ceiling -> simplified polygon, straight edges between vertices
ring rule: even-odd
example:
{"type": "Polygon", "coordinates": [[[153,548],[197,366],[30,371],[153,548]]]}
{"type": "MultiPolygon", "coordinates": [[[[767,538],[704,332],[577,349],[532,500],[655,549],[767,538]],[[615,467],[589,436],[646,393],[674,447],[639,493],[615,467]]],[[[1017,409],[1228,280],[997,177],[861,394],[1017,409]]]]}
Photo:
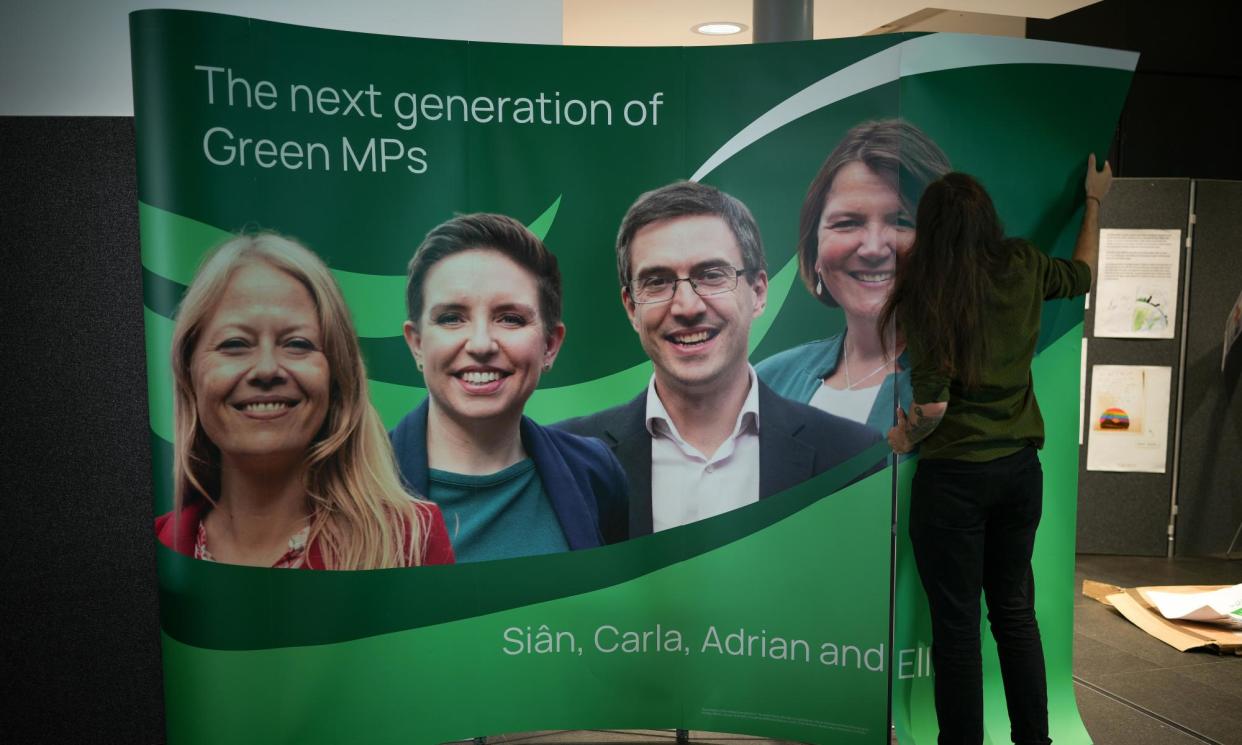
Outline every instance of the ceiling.
{"type": "MultiPolygon", "coordinates": [[[[568,45],[649,46],[692,46],[751,43],[752,0],[563,0],[563,43],[568,45]],[[693,25],[713,21],[732,21],[748,26],[743,32],[731,36],[711,37],[692,32],[693,25]]],[[[1026,18],[1049,19],[1091,4],[1096,0],[937,0],[938,8],[927,8],[922,0],[814,0],[814,38],[819,39],[905,31],[947,31],[1024,37],[1026,18]]]]}

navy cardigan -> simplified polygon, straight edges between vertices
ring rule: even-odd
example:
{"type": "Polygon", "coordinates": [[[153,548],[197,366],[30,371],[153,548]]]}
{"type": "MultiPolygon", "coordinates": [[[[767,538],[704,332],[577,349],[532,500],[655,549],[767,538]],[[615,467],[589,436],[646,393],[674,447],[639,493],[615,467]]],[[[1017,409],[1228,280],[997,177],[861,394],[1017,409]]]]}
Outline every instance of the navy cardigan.
{"type": "MultiPolygon", "coordinates": [[[[590,548],[625,540],[629,532],[626,476],[618,460],[602,441],[540,426],[527,417],[521,417],[520,434],[524,448],[534,463],[549,501],[571,550],[590,548]]],[[[427,419],[430,401],[426,401],[406,415],[389,434],[402,478],[415,493],[425,498],[428,493],[427,419]]]]}

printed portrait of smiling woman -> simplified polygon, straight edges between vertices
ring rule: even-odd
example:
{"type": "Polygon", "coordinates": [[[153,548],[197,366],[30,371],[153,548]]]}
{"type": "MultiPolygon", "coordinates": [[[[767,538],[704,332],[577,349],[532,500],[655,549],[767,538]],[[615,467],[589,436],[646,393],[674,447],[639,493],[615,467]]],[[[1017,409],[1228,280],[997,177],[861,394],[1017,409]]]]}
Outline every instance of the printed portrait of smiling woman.
{"type": "Polygon", "coordinates": [[[393,429],[391,437],[405,483],[441,506],[458,561],[481,561],[588,548],[626,538],[626,478],[617,460],[602,442],[543,427],[522,414],[543,373],[552,368],[567,332],[561,320],[561,278],[555,256],[523,224],[500,214],[472,214],[451,219],[430,231],[409,262],[405,340],[425,382],[428,398],[393,429]]]}
{"type": "Polygon", "coordinates": [[[366,375],[353,326],[342,295],[327,267],[309,249],[279,235],[264,233],[237,237],[219,247],[200,267],[180,306],[174,331],[172,361],[175,384],[175,510],[156,519],[157,536],[168,547],[198,559],[265,567],[329,569],[367,569],[453,562],[441,512],[431,503],[414,499],[402,487],[382,424],[367,395],[366,375]]]}
{"type": "Polygon", "coordinates": [[[759,376],[781,395],[869,426],[883,434],[891,426],[897,402],[909,407],[911,390],[904,340],[895,334],[882,339],[876,327],[879,315],[890,294],[898,261],[914,243],[914,217],[918,200],[927,185],[951,169],[947,157],[927,135],[907,122],[894,119],[861,123],[849,130],[821,166],[809,189],[800,213],[798,256],[800,274],[808,290],[825,306],[841,308],[846,322],[844,331],[776,354],[755,366],[759,376]]]}

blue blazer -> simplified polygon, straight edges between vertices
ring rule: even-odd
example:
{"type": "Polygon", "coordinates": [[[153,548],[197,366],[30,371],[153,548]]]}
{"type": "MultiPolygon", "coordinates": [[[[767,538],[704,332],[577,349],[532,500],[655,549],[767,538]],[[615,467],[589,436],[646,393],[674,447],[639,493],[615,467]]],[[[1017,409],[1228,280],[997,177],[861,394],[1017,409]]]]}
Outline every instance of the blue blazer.
{"type": "MultiPolygon", "coordinates": [[[[621,466],[608,447],[598,440],[540,426],[527,417],[521,417],[520,434],[524,448],[534,462],[549,501],[571,550],[591,548],[624,540],[628,537],[627,480],[621,466]]],[[[407,486],[425,498],[429,490],[429,471],[427,451],[427,419],[430,401],[426,401],[406,415],[390,433],[400,473],[407,486]]]]}
{"type": "MultiPolygon", "coordinates": [[[[822,384],[823,379],[834,373],[840,363],[844,332],[825,339],[809,342],[776,354],[755,365],[756,372],[759,378],[781,396],[802,403],[808,403],[822,384]]],[[[895,423],[895,406],[899,401],[905,411],[909,411],[912,403],[912,392],[909,360],[904,350],[898,359],[901,370],[896,373],[890,373],[882,382],[866,424],[884,436],[895,423]],[[896,388],[896,401],[893,395],[896,388]]]]}

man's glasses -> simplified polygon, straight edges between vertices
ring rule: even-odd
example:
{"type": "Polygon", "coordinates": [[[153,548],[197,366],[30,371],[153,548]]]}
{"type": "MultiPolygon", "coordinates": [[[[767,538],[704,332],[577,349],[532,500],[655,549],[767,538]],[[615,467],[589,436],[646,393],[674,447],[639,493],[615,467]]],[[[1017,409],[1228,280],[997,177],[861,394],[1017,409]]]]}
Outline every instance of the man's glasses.
{"type": "Polygon", "coordinates": [[[644,304],[670,301],[675,295],[678,283],[687,281],[695,293],[701,297],[719,295],[733,291],[737,287],[739,277],[751,270],[726,265],[706,267],[692,271],[688,277],[677,277],[673,275],[652,275],[630,281],[627,286],[631,297],[635,303],[644,304]]]}

